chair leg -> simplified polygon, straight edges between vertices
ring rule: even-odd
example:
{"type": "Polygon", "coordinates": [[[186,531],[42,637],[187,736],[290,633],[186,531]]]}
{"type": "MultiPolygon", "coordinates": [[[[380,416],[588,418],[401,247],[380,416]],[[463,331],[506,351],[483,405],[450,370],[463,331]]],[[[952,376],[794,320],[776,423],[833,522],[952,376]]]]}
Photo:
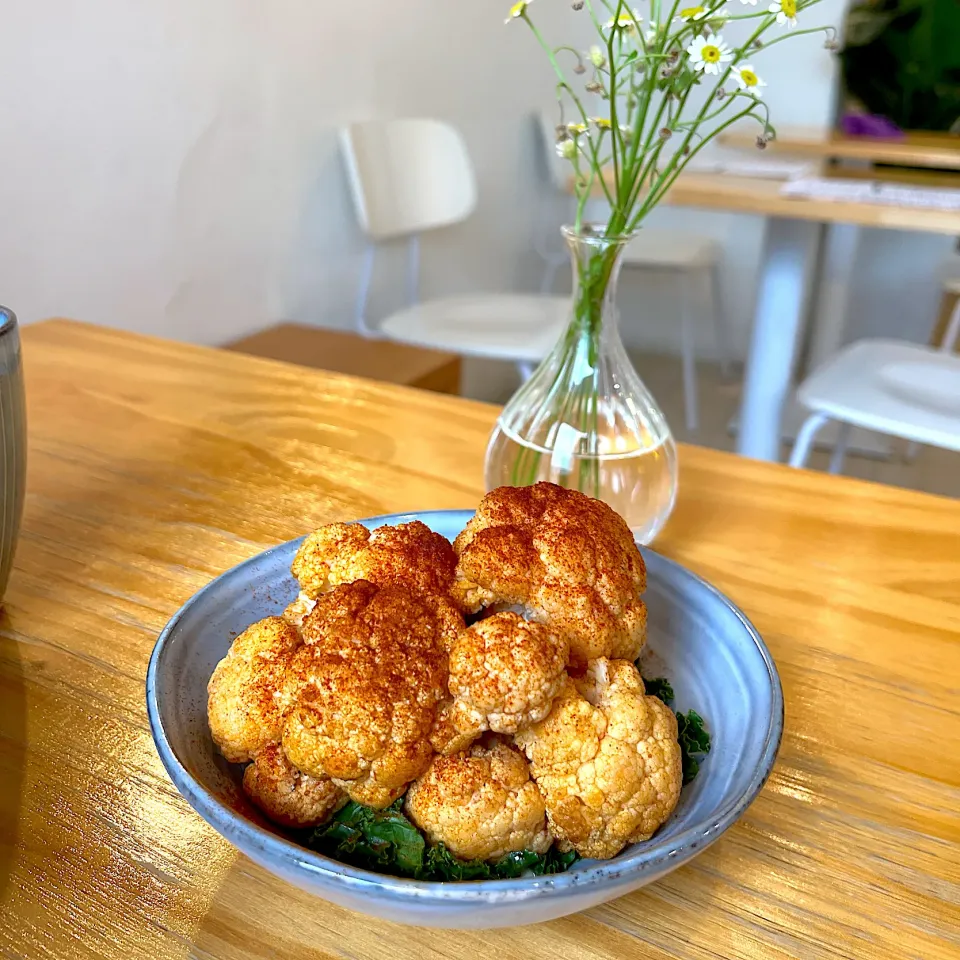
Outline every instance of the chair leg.
{"type": "Polygon", "coordinates": [[[731,363],[731,349],[727,319],[722,298],[719,269],[719,264],[714,262],[706,273],[709,307],[712,314],[713,330],[721,375],[725,379],[729,379],[731,363]]]}
{"type": "Polygon", "coordinates": [[[958,299],[951,314],[951,317],[943,337],[940,348],[943,353],[952,353],[960,336],[960,299],[958,299]]]}
{"type": "Polygon", "coordinates": [[[851,424],[841,422],[836,443],[829,463],[828,470],[829,474],[840,474],[842,470],[848,445],[851,428],[851,424]]]}
{"type": "Polygon", "coordinates": [[[696,433],[699,426],[697,381],[695,347],[694,335],[695,335],[694,318],[691,310],[690,297],[684,275],[677,272],[678,289],[681,309],[681,357],[686,427],[689,432],[696,433]]]}
{"type": "Polygon", "coordinates": [[[820,429],[829,422],[829,418],[821,413],[814,413],[808,417],[802,426],[797,436],[789,461],[790,467],[805,467],[815,438],[820,429]]]}

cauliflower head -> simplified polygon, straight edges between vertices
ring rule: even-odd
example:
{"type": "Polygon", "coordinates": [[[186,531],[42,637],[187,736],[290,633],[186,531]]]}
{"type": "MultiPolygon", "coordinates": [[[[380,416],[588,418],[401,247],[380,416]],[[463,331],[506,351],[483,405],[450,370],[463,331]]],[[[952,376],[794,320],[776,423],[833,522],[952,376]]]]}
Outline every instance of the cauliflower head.
{"type": "Polygon", "coordinates": [[[321,528],[308,536],[296,554],[291,569],[300,584],[303,596],[313,601],[336,585],[366,580],[378,585],[401,584],[422,593],[447,594],[453,581],[457,560],[449,542],[419,521],[391,526],[381,526],[371,533],[366,527],[356,524],[334,523],[321,528]]]}
{"type": "Polygon", "coordinates": [[[571,662],[578,665],[600,657],[635,660],[646,638],[646,608],[639,595],[647,588],[645,563],[624,520],[605,503],[550,483],[543,482],[527,487],[502,487],[489,492],[453,545],[459,561],[452,594],[462,610],[473,613],[492,605],[521,605],[530,619],[544,624],[569,644],[571,662]]]}
{"type": "Polygon", "coordinates": [[[678,802],[683,779],[676,715],[657,698],[645,696],[642,679],[633,663],[601,658],[590,663],[582,680],[569,680],[546,718],[515,738],[530,760],[531,772],[544,798],[552,832],[563,849],[574,849],[583,856],[604,859],[614,857],[628,843],[648,839],[668,818],[678,802]]]}
{"type": "Polygon", "coordinates": [[[435,758],[425,773],[410,786],[405,802],[405,812],[433,845],[443,842],[458,858],[495,861],[510,852],[530,849],[542,855],[549,849],[552,839],[547,827],[543,800],[535,783],[530,779],[529,768],[523,755],[499,738],[490,738],[487,742],[474,744],[468,753],[435,758]]]}
{"type": "Polygon", "coordinates": [[[399,617],[402,624],[402,643],[409,651],[423,647],[427,656],[431,655],[438,636],[445,651],[456,642],[465,627],[464,619],[448,595],[416,592],[401,584],[386,585],[382,591],[378,585],[363,579],[347,584],[343,584],[313,603],[311,610],[301,621],[300,630],[304,643],[336,647],[358,643],[374,645],[388,641],[391,618],[399,617]],[[417,613],[427,612],[423,619],[417,620],[413,613],[414,608],[417,613]],[[407,607],[401,609],[401,605],[408,601],[407,607]],[[328,600],[335,593],[335,599],[328,600]]]}
{"type": "Polygon", "coordinates": [[[429,739],[441,703],[447,695],[447,659],[442,624],[425,598],[395,584],[379,587],[365,580],[339,586],[321,597],[304,624],[304,633],[313,631],[314,642],[304,644],[293,657],[287,675],[286,693],[293,705],[283,726],[283,751],[294,766],[316,779],[332,778],[355,801],[377,808],[387,807],[427,766],[433,754],[429,739]]]}
{"type": "Polygon", "coordinates": [[[252,625],[234,640],[226,656],[215,668],[208,685],[208,720],[213,739],[223,756],[230,762],[244,762],[253,760],[257,753],[268,744],[279,741],[285,714],[289,706],[285,693],[286,671],[301,642],[296,629],[281,618],[271,616],[252,625]]]}
{"type": "Polygon", "coordinates": [[[320,826],[347,802],[347,794],[329,779],[319,780],[302,773],[288,761],[279,743],[273,743],[261,749],[253,762],[246,767],[243,779],[243,788],[254,804],[273,822],[289,828],[306,828],[320,826]]]}
{"type": "MultiPolygon", "coordinates": [[[[545,717],[564,682],[567,659],[567,643],[540,624],[528,622],[515,613],[501,612],[481,620],[461,633],[450,654],[448,687],[453,700],[445,712],[457,734],[474,738],[487,730],[510,735],[545,717]]],[[[449,752],[462,747],[462,740],[457,739],[440,752],[449,752]]]]}

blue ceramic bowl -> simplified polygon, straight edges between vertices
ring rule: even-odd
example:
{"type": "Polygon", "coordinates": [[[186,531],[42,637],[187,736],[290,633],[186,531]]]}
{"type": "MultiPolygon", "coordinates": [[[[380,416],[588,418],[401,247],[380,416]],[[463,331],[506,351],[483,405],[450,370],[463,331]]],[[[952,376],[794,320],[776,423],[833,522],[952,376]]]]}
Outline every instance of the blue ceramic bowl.
{"type": "MultiPolygon", "coordinates": [[[[207,725],[206,686],[215,665],[226,653],[232,636],[262,617],[278,614],[299,592],[288,570],[300,541],[293,541],[264,552],[219,577],[189,600],[162,631],[149,663],[146,688],[150,726],[161,760],[180,793],[209,824],[250,858],[290,883],[350,909],[403,923],[454,928],[487,928],[545,921],[582,910],[623,895],[661,877],[704,850],[741,816],[766,781],[778,751],[783,725],[783,699],[776,668],[762,640],[743,614],[716,589],[674,562],[647,550],[649,633],[644,672],[649,676],[666,676],[673,682],[678,710],[695,709],[706,718],[714,746],[693,783],[685,787],[673,818],[650,840],[632,845],[611,861],[581,861],[564,874],[541,878],[453,883],[419,882],[380,875],[342,864],[301,847],[268,822],[248,803],[240,787],[241,768],[227,764],[214,748],[207,725]]],[[[418,519],[452,540],[472,515],[466,511],[439,511],[362,520],[369,527],[418,519]]]]}

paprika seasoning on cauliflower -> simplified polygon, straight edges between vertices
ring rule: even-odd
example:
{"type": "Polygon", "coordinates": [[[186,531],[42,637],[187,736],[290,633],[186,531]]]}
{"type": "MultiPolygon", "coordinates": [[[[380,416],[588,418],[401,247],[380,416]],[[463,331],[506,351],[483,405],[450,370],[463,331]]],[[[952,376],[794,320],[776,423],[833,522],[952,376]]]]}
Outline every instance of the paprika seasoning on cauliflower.
{"type": "Polygon", "coordinates": [[[411,785],[405,800],[405,812],[433,846],[442,842],[458,858],[495,861],[514,851],[531,850],[539,854],[546,853],[553,842],[546,824],[544,803],[536,784],[530,779],[529,768],[524,756],[500,738],[489,738],[472,746],[469,752],[435,758],[424,774],[411,785]]]}
{"type": "Polygon", "coordinates": [[[643,682],[633,662],[603,659],[590,662],[582,679],[569,679],[546,719],[517,735],[516,742],[529,759],[532,774],[544,798],[551,829],[562,850],[575,849],[581,856],[604,859],[616,856],[626,844],[650,838],[668,818],[678,802],[683,778],[676,715],[657,698],[645,696],[643,682]]]}
{"type": "Polygon", "coordinates": [[[452,700],[445,710],[433,742],[440,753],[457,752],[486,730],[510,735],[546,716],[555,697],[563,685],[567,660],[567,644],[540,624],[528,622],[513,612],[502,612],[486,618],[461,632],[450,653],[448,685],[452,700]]]}
{"type": "Polygon", "coordinates": [[[568,643],[571,663],[581,665],[600,656],[635,661],[646,638],[646,608],[639,595],[646,589],[646,567],[626,522],[605,503],[550,483],[541,482],[525,488],[501,487],[489,492],[480,503],[476,513],[453,543],[459,561],[452,593],[463,611],[474,614],[487,607],[519,605],[529,619],[543,624],[568,643]]]}
{"type": "Polygon", "coordinates": [[[337,587],[321,597],[303,625],[304,635],[312,639],[296,652],[288,670],[286,692],[293,705],[284,724],[282,742],[287,759],[299,770],[317,779],[330,778],[356,802],[382,809],[401,796],[407,785],[425,770],[433,754],[429,738],[447,690],[447,662],[443,618],[437,617],[432,600],[395,583],[381,587],[363,580],[337,587]]]}
{"type": "Polygon", "coordinates": [[[230,762],[251,761],[262,748],[279,740],[288,703],[285,694],[286,671],[294,654],[302,643],[295,628],[281,618],[270,617],[253,624],[234,640],[225,658],[217,665],[208,684],[208,719],[212,737],[223,756],[230,762]]]}
{"type": "Polygon", "coordinates": [[[271,820],[279,825],[294,828],[316,827],[324,823],[347,802],[348,798],[345,792],[328,779],[319,780],[302,773],[289,762],[278,742],[263,748],[244,772],[243,787],[250,799],[271,820]]]}
{"type": "Polygon", "coordinates": [[[295,556],[291,570],[301,586],[300,597],[285,610],[285,617],[298,626],[312,608],[316,599],[337,585],[366,580],[379,586],[402,584],[409,589],[428,595],[447,595],[454,578],[456,558],[448,541],[418,520],[405,524],[381,526],[371,533],[365,526],[358,524],[334,523],[320,528],[306,538],[295,556]]]}

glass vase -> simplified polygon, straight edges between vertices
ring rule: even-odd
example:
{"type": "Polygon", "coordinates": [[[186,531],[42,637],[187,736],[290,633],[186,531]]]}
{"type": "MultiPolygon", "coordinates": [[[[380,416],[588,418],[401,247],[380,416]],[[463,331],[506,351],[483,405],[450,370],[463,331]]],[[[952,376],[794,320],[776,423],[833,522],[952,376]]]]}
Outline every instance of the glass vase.
{"type": "Polygon", "coordinates": [[[619,332],[616,293],[623,252],[631,236],[607,237],[587,226],[578,233],[567,226],[562,230],[571,252],[574,282],[570,321],[553,350],[503,409],[488,446],[484,471],[487,490],[503,485],[523,486],[547,480],[603,500],[624,517],[639,542],[650,543],[664,525],[674,506],[678,486],[676,446],[664,416],[626,354],[619,332]]]}

